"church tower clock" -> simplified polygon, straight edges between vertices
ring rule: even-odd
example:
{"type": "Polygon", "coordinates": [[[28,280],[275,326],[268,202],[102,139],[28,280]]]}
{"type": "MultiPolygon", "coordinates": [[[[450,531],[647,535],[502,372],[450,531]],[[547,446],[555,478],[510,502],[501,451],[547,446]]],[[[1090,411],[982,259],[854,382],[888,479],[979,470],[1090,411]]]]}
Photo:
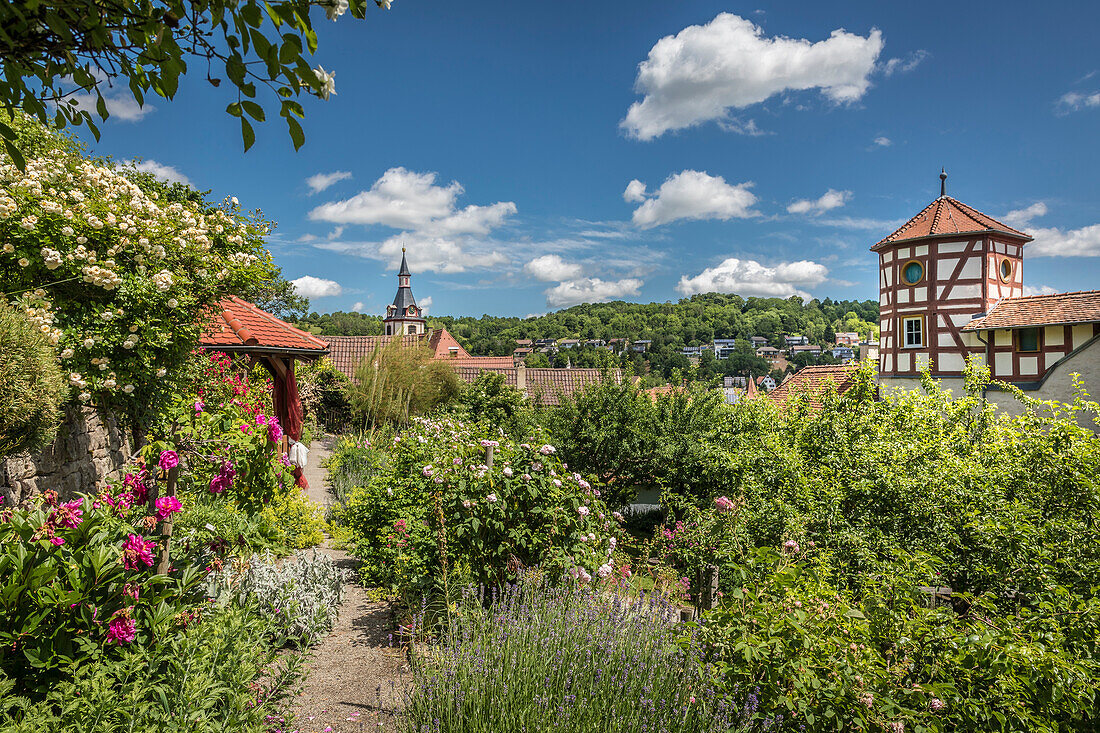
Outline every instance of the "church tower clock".
{"type": "Polygon", "coordinates": [[[426,321],[423,315],[423,311],[417,306],[411,290],[410,282],[411,274],[406,261],[405,252],[403,247],[400,269],[398,274],[399,286],[392,304],[387,306],[386,315],[383,322],[385,335],[390,336],[418,335],[426,332],[426,321]]]}

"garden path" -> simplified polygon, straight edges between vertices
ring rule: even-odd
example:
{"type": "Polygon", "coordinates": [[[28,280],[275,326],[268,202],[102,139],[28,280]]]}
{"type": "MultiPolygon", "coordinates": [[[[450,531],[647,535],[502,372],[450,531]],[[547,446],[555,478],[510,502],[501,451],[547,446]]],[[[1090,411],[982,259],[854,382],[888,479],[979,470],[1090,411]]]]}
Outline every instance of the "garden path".
{"type": "MultiPolygon", "coordinates": [[[[355,582],[345,583],[345,595],[334,630],[314,648],[302,690],[292,706],[294,721],[288,730],[303,733],[359,733],[396,730],[395,713],[400,710],[403,692],[411,677],[403,648],[389,646],[393,607],[388,602],[372,600],[368,590],[355,582]]],[[[304,472],[309,485],[308,496],[325,509],[334,502],[326,486],[326,470],[319,464],[330,454],[331,438],[323,441],[314,440],[310,447],[308,466],[304,472]]],[[[353,570],[357,562],[344,551],[332,548],[327,538],[318,549],[334,558],[340,566],[353,570]]]]}

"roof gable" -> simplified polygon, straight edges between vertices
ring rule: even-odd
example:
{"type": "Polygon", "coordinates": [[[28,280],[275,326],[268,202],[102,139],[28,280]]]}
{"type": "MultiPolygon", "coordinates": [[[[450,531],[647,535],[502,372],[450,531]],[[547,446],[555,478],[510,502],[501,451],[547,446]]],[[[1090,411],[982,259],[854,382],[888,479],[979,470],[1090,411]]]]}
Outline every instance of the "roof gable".
{"type": "Polygon", "coordinates": [[[261,350],[265,348],[311,352],[321,355],[330,348],[326,341],[295,327],[235,295],[218,302],[216,313],[207,321],[200,340],[200,346],[213,349],[261,350]]]}
{"type": "Polygon", "coordinates": [[[1006,225],[971,207],[949,196],[943,195],[936,199],[894,232],[874,245],[871,249],[876,250],[893,243],[930,237],[987,232],[998,233],[1027,242],[1033,239],[1029,235],[1006,225]]]}
{"type": "Polygon", "coordinates": [[[831,383],[839,394],[843,394],[855,385],[855,377],[860,368],[858,364],[847,364],[845,365],[824,365],[808,366],[789,376],[778,386],[767,394],[768,398],[780,404],[799,393],[807,394],[810,404],[816,408],[821,406],[820,395],[831,383]]]}

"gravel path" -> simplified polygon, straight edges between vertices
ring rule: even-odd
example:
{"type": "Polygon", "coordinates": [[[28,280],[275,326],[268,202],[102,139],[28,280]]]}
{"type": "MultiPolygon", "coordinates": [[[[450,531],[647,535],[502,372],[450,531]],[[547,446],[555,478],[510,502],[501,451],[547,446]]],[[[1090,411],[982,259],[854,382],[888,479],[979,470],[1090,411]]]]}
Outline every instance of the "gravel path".
{"type": "MultiPolygon", "coordinates": [[[[388,646],[394,619],[391,604],[370,600],[366,589],[355,583],[348,583],[336,626],[331,633],[314,648],[302,690],[292,706],[294,722],[289,731],[303,733],[359,733],[396,730],[395,713],[400,710],[403,693],[411,677],[404,648],[388,646]]],[[[314,440],[310,448],[305,476],[310,485],[308,496],[326,509],[334,501],[326,488],[326,470],[319,464],[329,454],[330,442],[314,440]]],[[[353,570],[357,562],[344,551],[332,549],[327,539],[319,549],[332,557],[343,567],[353,570]]]]}

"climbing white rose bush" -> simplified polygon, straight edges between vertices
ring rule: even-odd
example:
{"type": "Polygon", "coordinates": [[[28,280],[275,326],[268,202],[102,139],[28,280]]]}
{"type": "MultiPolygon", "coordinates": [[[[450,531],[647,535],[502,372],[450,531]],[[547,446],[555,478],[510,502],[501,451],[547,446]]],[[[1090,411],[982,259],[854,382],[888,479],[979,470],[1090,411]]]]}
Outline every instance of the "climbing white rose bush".
{"type": "Polygon", "coordinates": [[[24,312],[56,348],[78,401],[148,408],[171,386],[162,379],[179,368],[196,345],[205,319],[214,303],[229,293],[245,295],[270,280],[276,271],[262,240],[272,226],[258,213],[246,214],[233,198],[213,206],[188,188],[164,185],[130,168],[116,168],[106,161],[88,159],[67,137],[40,129],[28,131],[39,140],[38,156],[28,159],[25,172],[0,153],[0,296],[24,312]]]}

